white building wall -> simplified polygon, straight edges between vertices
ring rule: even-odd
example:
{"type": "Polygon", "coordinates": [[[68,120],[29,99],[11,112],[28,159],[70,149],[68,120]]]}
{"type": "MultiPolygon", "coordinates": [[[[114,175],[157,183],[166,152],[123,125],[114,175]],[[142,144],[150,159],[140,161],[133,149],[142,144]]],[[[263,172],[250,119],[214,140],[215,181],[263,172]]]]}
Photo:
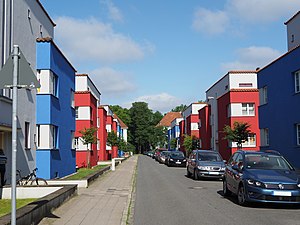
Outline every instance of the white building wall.
{"type": "Polygon", "coordinates": [[[50,87],[51,85],[50,70],[40,70],[39,72],[38,70],[37,77],[40,82],[41,87],[39,88],[38,93],[41,94],[49,94],[51,92],[50,87]]]}
{"type": "MultiPolygon", "coordinates": [[[[43,10],[37,0],[19,0],[12,1],[6,0],[2,0],[0,4],[1,19],[0,24],[0,68],[4,64],[10,53],[14,44],[18,45],[34,71],[36,71],[36,38],[49,36],[53,38],[54,30],[54,25],[47,15],[43,10]],[[13,7],[11,4],[13,2],[13,7]]],[[[34,138],[36,134],[36,124],[35,109],[36,105],[35,90],[28,90],[20,89],[18,92],[18,126],[19,130],[18,134],[17,157],[17,169],[21,169],[24,174],[29,173],[36,165],[35,143],[34,138]],[[25,122],[30,122],[30,150],[25,150],[25,143],[24,139],[25,129],[25,122]]],[[[4,123],[11,126],[11,121],[7,121],[7,115],[11,115],[12,102],[0,97],[0,103],[1,111],[6,113],[0,113],[0,124],[4,123]]],[[[8,141],[5,141],[6,145],[4,148],[5,153],[8,158],[7,168],[11,168],[11,133],[8,133],[7,137],[8,141]]],[[[10,183],[11,173],[11,169],[6,169],[6,178],[8,183],[10,183]]],[[[0,95],[2,95],[2,90],[0,90],[0,95]]]]}
{"type": "Polygon", "coordinates": [[[257,74],[255,73],[244,73],[238,74],[234,73],[236,74],[229,74],[229,89],[250,89],[257,88],[257,74]],[[252,86],[250,86],[246,87],[245,84],[252,84],[252,86]]]}
{"type": "MultiPolygon", "coordinates": [[[[212,138],[211,143],[213,149],[218,151],[218,145],[215,143],[218,143],[218,114],[217,99],[225,94],[231,90],[229,89],[245,89],[249,88],[250,89],[257,88],[257,74],[253,72],[245,73],[246,72],[239,73],[235,72],[231,73],[230,72],[224,76],[211,87],[206,91],[206,96],[207,102],[211,107],[211,111],[210,122],[212,130],[212,138]]],[[[233,105],[230,111],[233,110],[235,111],[230,113],[237,113],[237,106],[233,105]]]]}
{"type": "Polygon", "coordinates": [[[128,129],[123,129],[123,138],[126,143],[128,140],[128,129]]]}
{"type": "Polygon", "coordinates": [[[75,91],[86,91],[88,90],[87,86],[88,88],[87,81],[87,76],[76,76],[75,83],[75,91]]]}
{"type": "Polygon", "coordinates": [[[288,51],[289,51],[294,48],[300,44],[300,28],[299,30],[300,24],[300,13],[299,13],[294,17],[287,23],[286,22],[287,28],[287,39],[288,51]]]}
{"type": "Polygon", "coordinates": [[[91,108],[87,106],[81,106],[83,107],[78,107],[78,118],[75,119],[77,120],[90,120],[90,112],[91,108]]]}

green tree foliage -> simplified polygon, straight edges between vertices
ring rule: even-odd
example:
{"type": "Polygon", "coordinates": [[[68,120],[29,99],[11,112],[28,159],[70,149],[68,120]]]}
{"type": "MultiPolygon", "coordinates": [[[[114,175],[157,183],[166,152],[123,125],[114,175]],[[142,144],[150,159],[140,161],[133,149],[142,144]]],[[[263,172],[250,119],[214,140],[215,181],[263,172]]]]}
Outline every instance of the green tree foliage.
{"type": "Polygon", "coordinates": [[[95,144],[97,143],[97,139],[96,134],[97,128],[93,127],[89,128],[84,128],[84,129],[79,131],[80,134],[82,134],[81,139],[84,145],[87,145],[87,167],[90,168],[90,154],[89,145],[91,144],[95,144]]]}
{"type": "Polygon", "coordinates": [[[186,151],[187,156],[189,156],[192,150],[198,149],[200,148],[199,143],[199,139],[197,137],[193,136],[192,137],[188,135],[186,135],[185,134],[184,139],[183,145],[186,151]]]}
{"type": "Polygon", "coordinates": [[[119,144],[119,139],[117,135],[114,131],[110,131],[112,132],[108,132],[107,139],[107,144],[110,146],[118,146],[119,144]]]}
{"type": "Polygon", "coordinates": [[[193,140],[191,136],[187,135],[184,136],[183,146],[186,152],[186,154],[188,157],[193,149],[193,140]]]}
{"type": "Polygon", "coordinates": [[[250,132],[250,124],[246,122],[239,122],[235,121],[233,125],[233,129],[231,126],[227,125],[224,127],[223,131],[225,134],[224,140],[225,139],[231,141],[236,142],[238,148],[242,148],[242,143],[244,143],[248,138],[250,132]]]}
{"type": "Polygon", "coordinates": [[[177,106],[170,111],[172,112],[183,112],[187,107],[187,105],[186,105],[180,104],[182,105],[177,106]]]}
{"type": "Polygon", "coordinates": [[[114,113],[115,114],[128,126],[131,122],[131,119],[129,113],[129,109],[125,108],[120,107],[122,106],[116,105],[111,105],[110,107],[111,109],[114,113]]]}
{"type": "Polygon", "coordinates": [[[173,149],[177,149],[177,139],[176,138],[172,138],[170,141],[170,148],[173,149]]]}

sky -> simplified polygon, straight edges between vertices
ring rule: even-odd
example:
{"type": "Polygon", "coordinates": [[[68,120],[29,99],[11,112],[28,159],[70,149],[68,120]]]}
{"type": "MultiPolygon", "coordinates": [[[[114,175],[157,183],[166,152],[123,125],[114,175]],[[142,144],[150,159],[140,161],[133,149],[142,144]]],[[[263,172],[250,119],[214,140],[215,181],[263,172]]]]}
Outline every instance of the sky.
{"type": "Polygon", "coordinates": [[[300,0],[167,0],[40,0],[47,12],[56,24],[54,37],[54,41],[79,73],[84,73],[88,74],[101,93],[101,104],[118,105],[129,108],[133,102],[142,101],[148,103],[150,109],[164,113],[181,104],[187,105],[205,99],[205,92],[230,70],[254,70],[259,67],[263,67],[287,51],[287,38],[285,22],[300,10],[300,0]]]}

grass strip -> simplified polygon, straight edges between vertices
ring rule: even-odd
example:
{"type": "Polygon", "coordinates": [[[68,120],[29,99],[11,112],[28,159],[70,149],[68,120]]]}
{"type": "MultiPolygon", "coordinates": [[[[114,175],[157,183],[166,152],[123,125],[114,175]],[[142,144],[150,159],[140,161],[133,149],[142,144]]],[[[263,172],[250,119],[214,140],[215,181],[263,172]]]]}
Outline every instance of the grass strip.
{"type": "MultiPolygon", "coordinates": [[[[1,217],[11,212],[11,199],[0,199],[0,217],[1,217]]],[[[30,198],[28,199],[17,199],[16,202],[17,209],[29,204],[30,203],[36,200],[37,199],[30,198]]]]}
{"type": "Polygon", "coordinates": [[[108,165],[100,165],[96,166],[92,168],[88,169],[89,168],[82,168],[78,169],[77,173],[75,173],[75,174],[65,178],[65,180],[79,180],[83,179],[97,171],[98,171],[107,166],[108,165]]]}

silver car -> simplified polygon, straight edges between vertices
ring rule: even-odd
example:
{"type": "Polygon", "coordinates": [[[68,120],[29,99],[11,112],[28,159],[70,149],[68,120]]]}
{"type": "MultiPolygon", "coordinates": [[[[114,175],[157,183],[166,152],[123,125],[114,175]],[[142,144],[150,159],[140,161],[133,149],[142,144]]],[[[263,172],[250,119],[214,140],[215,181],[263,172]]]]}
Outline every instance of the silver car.
{"type": "Polygon", "coordinates": [[[220,179],[223,178],[225,169],[225,163],[222,158],[220,154],[218,152],[210,150],[193,150],[188,159],[187,164],[187,176],[189,177],[193,177],[196,181],[200,178],[204,178],[204,177],[220,179]]]}

